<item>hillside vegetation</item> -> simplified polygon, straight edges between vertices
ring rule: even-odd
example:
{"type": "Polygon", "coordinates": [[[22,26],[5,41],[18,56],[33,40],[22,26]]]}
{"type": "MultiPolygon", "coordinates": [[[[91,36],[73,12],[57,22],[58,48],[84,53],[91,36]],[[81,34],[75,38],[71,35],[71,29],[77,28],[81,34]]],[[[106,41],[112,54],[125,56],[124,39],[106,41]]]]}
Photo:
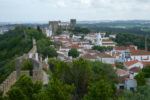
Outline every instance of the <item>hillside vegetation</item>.
{"type": "Polygon", "coordinates": [[[37,41],[38,52],[44,57],[49,56],[49,55],[53,57],[53,56],[57,56],[57,54],[54,48],[53,48],[49,46],[53,43],[49,40],[51,39],[46,38],[46,37],[42,32],[41,30],[37,30],[29,27],[18,26],[13,30],[11,30],[6,33],[2,35],[0,35],[0,84],[15,68],[15,58],[19,56],[21,56],[25,53],[29,52],[29,51],[32,47],[32,40],[34,37],[37,41]],[[54,55],[50,54],[49,53],[49,52],[53,52],[54,55]],[[45,53],[46,50],[47,56],[45,53]],[[51,51],[48,50],[50,49],[51,51]]]}

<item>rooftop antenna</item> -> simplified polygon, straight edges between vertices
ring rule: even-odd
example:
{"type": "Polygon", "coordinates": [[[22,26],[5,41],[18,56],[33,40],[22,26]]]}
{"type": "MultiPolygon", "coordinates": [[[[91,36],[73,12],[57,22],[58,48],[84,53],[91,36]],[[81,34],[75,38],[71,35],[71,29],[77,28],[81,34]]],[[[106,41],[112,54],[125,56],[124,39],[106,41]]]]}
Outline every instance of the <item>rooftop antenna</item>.
{"type": "Polygon", "coordinates": [[[148,51],[147,42],[147,35],[146,33],[145,40],[145,51],[148,51]]]}

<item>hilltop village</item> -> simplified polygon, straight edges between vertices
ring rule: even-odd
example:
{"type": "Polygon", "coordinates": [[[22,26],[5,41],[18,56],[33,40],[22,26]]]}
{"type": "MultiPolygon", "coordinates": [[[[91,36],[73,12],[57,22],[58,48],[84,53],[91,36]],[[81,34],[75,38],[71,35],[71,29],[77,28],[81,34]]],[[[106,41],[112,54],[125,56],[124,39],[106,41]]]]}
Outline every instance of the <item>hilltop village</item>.
{"type": "MultiPolygon", "coordinates": [[[[9,100],[15,100],[11,98],[18,98],[18,94],[20,96],[18,100],[22,99],[23,100],[49,100],[49,98],[53,98],[53,100],[82,100],[83,98],[86,100],[99,100],[99,98],[104,98],[101,100],[109,100],[113,98],[114,100],[118,100],[125,98],[129,98],[125,96],[128,92],[132,93],[128,95],[139,95],[139,86],[149,86],[150,82],[150,67],[150,51],[148,49],[147,42],[145,38],[145,49],[133,44],[125,45],[120,45],[120,41],[116,41],[118,38],[118,34],[114,33],[102,32],[92,32],[87,28],[78,26],[76,19],[70,19],[70,22],[54,21],[49,21],[49,23],[45,25],[37,26],[33,25],[29,26],[25,26],[19,25],[20,26],[6,27],[2,27],[3,33],[0,37],[1,41],[0,46],[0,59],[4,60],[0,64],[1,69],[0,70],[0,99],[5,100],[5,96],[9,100]],[[10,48],[12,49],[10,52],[10,48]]],[[[122,99],[125,100],[129,100],[127,99],[122,99]]]]}
{"type": "Polygon", "coordinates": [[[122,46],[118,46],[116,42],[112,41],[116,38],[116,34],[109,34],[100,32],[98,33],[88,33],[83,35],[82,33],[73,34],[68,30],[72,30],[74,29],[76,24],[76,20],[71,18],[70,23],[66,22],[56,21],[50,21],[48,27],[43,29],[43,31],[46,35],[48,37],[53,41],[56,43],[61,44],[57,49],[58,56],[57,58],[63,61],[67,62],[71,62],[73,59],[82,58],[93,61],[98,61],[112,65],[113,69],[115,69],[117,75],[118,75],[120,82],[121,83],[117,84],[117,89],[125,89],[123,88],[133,91],[135,91],[137,87],[137,82],[134,78],[143,68],[149,65],[150,65],[150,52],[146,50],[141,50],[135,45],[122,46]],[[76,57],[70,56],[69,53],[71,49],[74,49],[80,54],[76,57]],[[62,30],[64,31],[60,31],[64,34],[55,35],[53,34],[57,34],[58,30],[62,30]],[[118,68],[118,64],[121,64],[122,68],[118,68]]]}

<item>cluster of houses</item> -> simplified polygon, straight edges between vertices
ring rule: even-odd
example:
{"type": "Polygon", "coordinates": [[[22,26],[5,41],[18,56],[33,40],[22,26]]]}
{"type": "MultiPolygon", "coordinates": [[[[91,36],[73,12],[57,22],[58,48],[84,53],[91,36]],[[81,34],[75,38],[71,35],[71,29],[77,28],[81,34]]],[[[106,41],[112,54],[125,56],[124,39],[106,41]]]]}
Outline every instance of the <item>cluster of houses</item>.
{"type": "MultiPolygon", "coordinates": [[[[68,54],[69,50],[73,48],[77,49],[80,53],[79,57],[82,57],[89,60],[96,61],[100,61],[104,63],[113,64],[115,64],[115,58],[112,56],[108,54],[99,52],[99,51],[92,50],[92,47],[96,45],[97,45],[97,36],[101,35],[99,34],[101,33],[93,33],[91,34],[86,36],[85,35],[84,40],[81,35],[77,36],[74,35],[72,36],[65,34],[57,36],[54,36],[53,39],[56,43],[60,43],[61,45],[58,50],[57,53],[58,51],[58,58],[65,61],[72,61],[72,57],[69,57],[68,54]],[[90,37],[94,38],[92,39],[92,41],[90,37]]],[[[106,38],[108,41],[107,46],[109,46],[109,43],[110,43],[110,44],[114,43],[114,45],[116,44],[112,41],[110,39],[109,37],[105,38],[104,36],[104,43],[106,43],[106,38]],[[113,43],[111,43],[109,42],[111,42],[113,43]]],[[[101,36],[100,40],[103,39],[101,36]]],[[[101,42],[103,42],[102,40],[101,42]]],[[[101,46],[100,44],[99,46],[101,46]]]]}
{"type": "Polygon", "coordinates": [[[12,25],[0,25],[0,34],[5,34],[3,33],[10,31],[8,30],[12,30],[16,27],[12,25]]]}
{"type": "Polygon", "coordinates": [[[114,69],[116,70],[116,74],[118,75],[118,80],[119,84],[117,84],[117,88],[119,89],[123,89],[125,88],[129,90],[134,91],[136,90],[137,84],[136,80],[134,78],[142,68],[147,67],[145,66],[150,65],[150,52],[143,50],[139,50],[137,46],[132,45],[126,46],[115,46],[117,45],[113,40],[112,42],[112,38],[116,38],[116,35],[107,35],[106,37],[106,33],[92,33],[84,35],[76,35],[64,34],[52,36],[52,31],[46,32],[51,34],[50,37],[51,35],[51,37],[55,43],[59,43],[60,45],[59,49],[57,51],[58,55],[58,59],[62,60],[67,62],[72,61],[73,58],[69,56],[68,55],[69,50],[73,48],[77,49],[80,53],[79,57],[85,58],[85,59],[93,61],[100,61],[104,63],[111,64],[114,69]],[[112,47],[113,49],[109,51],[103,52],[97,51],[92,49],[93,46],[112,47]],[[125,68],[117,68],[116,66],[116,62],[122,63],[124,67],[125,68]]]}
{"type": "Polygon", "coordinates": [[[135,91],[137,86],[136,80],[134,78],[143,68],[149,65],[150,65],[150,52],[144,50],[140,50],[136,47],[138,46],[131,45],[127,47],[114,47],[114,48],[110,53],[114,58],[115,56],[116,62],[120,62],[123,63],[124,68],[122,69],[116,68],[116,74],[118,75],[120,84],[118,84],[118,89],[121,89],[126,88],[130,90],[135,91]]]}

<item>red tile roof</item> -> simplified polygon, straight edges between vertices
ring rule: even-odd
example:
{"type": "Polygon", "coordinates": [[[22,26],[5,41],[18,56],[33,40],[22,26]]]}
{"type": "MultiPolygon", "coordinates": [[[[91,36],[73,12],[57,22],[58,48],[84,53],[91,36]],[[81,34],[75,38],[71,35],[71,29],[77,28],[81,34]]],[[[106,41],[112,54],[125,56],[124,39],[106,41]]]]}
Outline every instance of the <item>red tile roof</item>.
{"type": "Polygon", "coordinates": [[[102,58],[114,58],[114,57],[105,53],[97,53],[96,55],[102,58]]]}
{"type": "Polygon", "coordinates": [[[121,69],[117,69],[116,72],[117,75],[120,76],[124,76],[129,75],[129,72],[125,70],[121,69]]]}
{"type": "Polygon", "coordinates": [[[88,59],[96,59],[98,58],[94,55],[86,54],[82,56],[83,58],[88,59]]]}
{"type": "Polygon", "coordinates": [[[150,66],[150,62],[142,62],[144,66],[150,66]]]}
{"type": "Polygon", "coordinates": [[[150,55],[150,52],[143,50],[131,50],[131,55],[150,55]]]}
{"type": "Polygon", "coordinates": [[[141,69],[137,67],[133,67],[135,68],[131,68],[130,71],[135,73],[140,71],[141,69]]]}
{"type": "Polygon", "coordinates": [[[132,61],[128,61],[124,63],[126,66],[130,66],[139,62],[138,60],[134,60],[132,61]]]}
{"type": "Polygon", "coordinates": [[[77,49],[81,47],[77,44],[72,44],[72,45],[68,47],[72,48],[76,48],[77,49]]]}
{"type": "Polygon", "coordinates": [[[132,46],[127,47],[123,46],[118,46],[120,47],[116,47],[113,49],[121,51],[124,50],[136,50],[136,48],[132,46]]]}

